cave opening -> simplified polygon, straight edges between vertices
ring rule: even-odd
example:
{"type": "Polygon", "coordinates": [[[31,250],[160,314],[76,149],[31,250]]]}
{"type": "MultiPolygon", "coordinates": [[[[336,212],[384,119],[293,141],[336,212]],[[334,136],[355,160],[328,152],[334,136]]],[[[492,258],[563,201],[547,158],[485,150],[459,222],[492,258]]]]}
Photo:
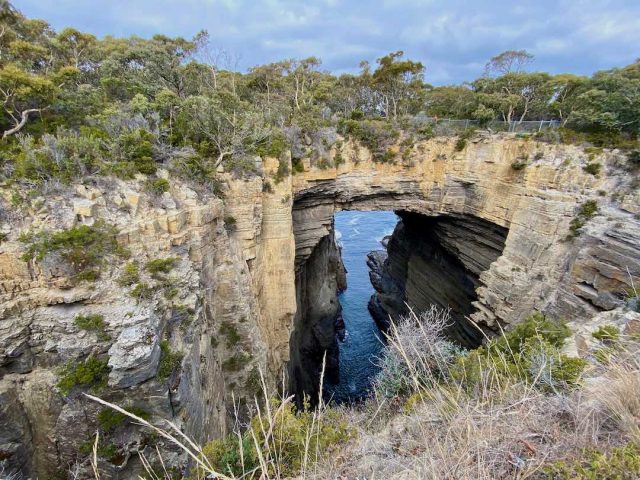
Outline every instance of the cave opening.
{"type": "Polygon", "coordinates": [[[460,345],[471,348],[480,345],[483,335],[467,318],[476,310],[477,290],[482,284],[481,275],[502,254],[508,230],[493,223],[470,215],[445,215],[431,216],[405,211],[354,211],[339,211],[333,217],[328,234],[321,239],[297,270],[296,281],[298,312],[291,339],[290,387],[299,402],[306,394],[312,403],[322,395],[326,401],[341,403],[358,401],[370,394],[372,383],[378,370],[377,359],[383,347],[383,333],[392,321],[397,321],[408,313],[408,305],[418,313],[433,304],[450,310],[452,321],[447,334],[460,345]],[[318,391],[324,363],[323,392],[318,391]]]}

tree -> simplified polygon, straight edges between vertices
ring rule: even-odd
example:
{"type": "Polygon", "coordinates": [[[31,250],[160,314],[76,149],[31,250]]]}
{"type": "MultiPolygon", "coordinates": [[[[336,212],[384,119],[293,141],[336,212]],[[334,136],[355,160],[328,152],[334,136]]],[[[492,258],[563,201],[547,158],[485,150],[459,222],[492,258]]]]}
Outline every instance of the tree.
{"type": "Polygon", "coordinates": [[[229,158],[244,156],[254,152],[257,147],[268,139],[270,131],[263,123],[261,117],[254,112],[248,105],[237,105],[235,109],[219,98],[211,98],[200,96],[193,96],[186,100],[182,112],[189,133],[195,141],[205,140],[209,143],[215,155],[214,165],[217,169],[229,158]]]}
{"type": "Polygon", "coordinates": [[[51,79],[41,75],[32,74],[23,70],[12,64],[8,64],[0,68],[0,97],[9,127],[3,130],[3,139],[20,131],[26,124],[31,114],[40,112],[48,106],[56,89],[51,79]]]}
{"type": "Polygon", "coordinates": [[[491,58],[485,66],[485,76],[501,76],[513,73],[519,73],[523,72],[525,67],[533,61],[534,56],[525,50],[507,50],[491,58]]]}
{"type": "Polygon", "coordinates": [[[402,60],[403,51],[396,51],[377,59],[378,67],[372,74],[372,85],[382,94],[383,100],[382,109],[386,118],[392,115],[395,120],[399,113],[403,109],[405,114],[412,99],[422,93],[423,85],[422,81],[424,69],[423,63],[408,60],[402,60]]]}
{"type": "Polygon", "coordinates": [[[516,121],[520,124],[526,117],[531,111],[543,116],[551,100],[553,92],[549,81],[551,77],[545,73],[519,73],[511,72],[496,78],[483,77],[477,80],[473,84],[481,103],[499,112],[503,120],[509,123],[516,121]]]}
{"type": "Polygon", "coordinates": [[[72,64],[76,69],[83,70],[90,68],[88,61],[95,48],[97,41],[94,35],[81,32],[73,28],[65,28],[56,36],[55,41],[56,46],[65,60],[67,64],[72,64]]]}

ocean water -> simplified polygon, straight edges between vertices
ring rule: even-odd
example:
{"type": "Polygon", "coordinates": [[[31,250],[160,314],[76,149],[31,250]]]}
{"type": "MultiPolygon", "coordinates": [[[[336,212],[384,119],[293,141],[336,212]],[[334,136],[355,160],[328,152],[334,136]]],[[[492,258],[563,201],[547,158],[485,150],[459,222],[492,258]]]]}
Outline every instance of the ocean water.
{"type": "Polygon", "coordinates": [[[374,291],[369,279],[369,269],[366,263],[368,252],[383,249],[381,242],[384,236],[391,234],[399,219],[393,212],[372,212],[344,211],[335,214],[335,227],[337,240],[342,249],[342,259],[347,271],[347,289],[339,295],[346,331],[345,339],[340,344],[340,383],[336,385],[327,385],[324,392],[337,402],[349,402],[364,398],[370,389],[372,378],[377,373],[376,360],[383,346],[380,332],[369,312],[367,306],[369,300],[374,291]]]}

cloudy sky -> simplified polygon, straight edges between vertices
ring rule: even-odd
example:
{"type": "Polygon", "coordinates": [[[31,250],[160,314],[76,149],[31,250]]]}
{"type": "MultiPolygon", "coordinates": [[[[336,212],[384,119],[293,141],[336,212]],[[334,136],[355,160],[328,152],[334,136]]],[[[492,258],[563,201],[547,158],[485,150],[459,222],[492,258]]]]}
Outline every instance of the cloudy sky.
{"type": "Polygon", "coordinates": [[[596,70],[629,64],[640,56],[640,0],[276,0],[13,0],[14,5],[28,16],[46,19],[57,29],[70,25],[97,35],[148,36],[158,33],[191,37],[202,28],[208,30],[215,45],[233,53],[240,69],[285,58],[319,56],[323,61],[323,68],[336,73],[357,71],[359,62],[364,59],[372,61],[390,51],[404,50],[408,57],[422,61],[426,66],[426,81],[438,85],[473,79],[480,74],[487,59],[505,49],[526,49],[536,56],[534,68],[555,73],[568,72],[589,74],[596,70]]]}

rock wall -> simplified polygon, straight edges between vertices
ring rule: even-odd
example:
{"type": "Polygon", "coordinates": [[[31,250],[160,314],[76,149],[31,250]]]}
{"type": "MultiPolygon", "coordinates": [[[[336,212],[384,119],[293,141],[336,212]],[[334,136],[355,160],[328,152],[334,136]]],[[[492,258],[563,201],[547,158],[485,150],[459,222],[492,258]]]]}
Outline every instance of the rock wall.
{"type": "MultiPolygon", "coordinates": [[[[296,238],[296,265],[303,263],[320,239],[329,234],[333,212],[343,209],[413,212],[432,217],[475,218],[507,231],[502,254],[480,273],[472,319],[486,329],[498,331],[497,322],[504,326],[522,320],[535,310],[570,319],[592,315],[601,309],[623,304],[623,293],[640,274],[640,194],[637,187],[637,175],[620,152],[604,150],[595,157],[578,146],[547,144],[511,135],[479,135],[461,151],[455,149],[455,139],[440,138],[414,143],[405,159],[392,164],[374,163],[367,149],[346,141],[339,152],[345,161],[337,168],[311,170],[293,177],[294,203],[294,231],[296,238]],[[571,221],[577,216],[581,206],[590,199],[598,204],[598,214],[589,220],[576,238],[568,239],[571,221]],[[602,173],[595,177],[582,168],[591,160],[602,164],[602,173]],[[527,165],[520,171],[511,167],[524,159],[527,165]]],[[[476,271],[486,267],[486,261],[459,251],[461,260],[476,271]]]]}
{"type": "MultiPolygon", "coordinates": [[[[387,283],[386,308],[400,312],[406,299],[419,307],[437,298],[438,303],[457,308],[459,321],[467,316],[489,335],[525,318],[535,311],[570,320],[588,318],[602,310],[621,306],[633,279],[638,285],[640,274],[640,196],[637,177],[621,152],[604,150],[596,155],[577,146],[547,144],[516,136],[480,134],[461,151],[456,150],[455,139],[441,138],[415,143],[401,154],[399,146],[394,149],[398,154],[394,163],[375,163],[367,149],[350,141],[342,143],[339,151],[342,162],[337,168],[317,169],[304,162],[306,172],[293,176],[293,227],[296,240],[296,265],[298,273],[318,244],[331,232],[333,214],[340,210],[391,210],[435,218],[438,226],[434,233],[440,250],[431,248],[425,256],[438,259],[435,263],[406,251],[402,261],[397,262],[399,284],[387,283]],[[584,203],[591,200],[598,204],[598,213],[571,239],[570,225],[584,203]],[[602,165],[602,173],[596,177],[582,168],[594,161],[602,165]],[[515,169],[511,165],[525,162],[525,169],[515,169]],[[435,276],[441,277],[436,285],[428,280],[435,276]],[[449,281],[443,281],[441,275],[450,273],[449,281]],[[451,217],[455,222],[441,221],[451,217]]],[[[460,322],[456,334],[466,344],[476,343],[479,338],[469,324],[460,322]]],[[[323,303],[328,304],[337,294],[325,289],[323,303]]],[[[292,354],[298,348],[295,330],[291,344],[292,354]]],[[[380,296],[371,308],[383,307],[380,296]]],[[[385,282],[374,274],[372,282],[385,282]]],[[[372,263],[382,263],[385,259],[373,258],[372,263]]],[[[335,146],[329,157],[335,156],[338,151],[335,146]]],[[[296,331],[306,325],[296,323],[296,331]]]]}
{"type": "Polygon", "coordinates": [[[476,346],[482,342],[483,334],[466,319],[474,312],[472,303],[477,300],[476,290],[482,285],[479,278],[502,253],[507,232],[504,228],[473,217],[429,217],[414,213],[398,212],[402,219],[396,227],[388,243],[386,258],[382,259],[379,254],[370,255],[371,277],[376,292],[369,301],[369,309],[380,327],[385,331],[389,326],[390,318],[396,319],[408,313],[407,305],[417,312],[425,310],[433,304],[445,309],[450,309],[453,322],[449,330],[449,335],[463,345],[476,346]]]}
{"type": "MultiPolygon", "coordinates": [[[[109,361],[108,384],[92,392],[111,402],[143,412],[151,419],[170,419],[200,443],[225,434],[234,417],[233,399],[240,404],[240,416],[251,414],[254,396],[260,389],[260,371],[272,386],[289,354],[288,339],[295,311],[294,248],[290,206],[290,181],[286,181],[264,193],[261,179],[227,179],[225,201],[197,192],[162,171],[171,184],[171,190],[159,197],[144,192],[144,177],[128,182],[99,179],[90,187],[80,185],[32,202],[21,211],[4,206],[7,238],[0,246],[0,456],[9,472],[18,470],[26,477],[50,478],[74,470],[82,479],[91,477],[85,449],[101,423],[96,419],[102,408],[82,395],[86,388],[74,388],[64,396],[57,387],[64,365],[77,366],[90,356],[109,361]],[[52,254],[37,262],[26,263],[19,258],[25,247],[18,239],[19,232],[68,229],[74,225],[94,225],[99,220],[117,227],[119,246],[130,251],[130,260],[109,256],[96,282],[72,280],[66,264],[52,254]],[[126,263],[137,262],[140,278],[137,282],[149,287],[143,296],[131,296],[136,285],[123,286],[119,281],[126,263]],[[144,268],[147,261],[171,257],[177,259],[171,273],[153,276],[144,268]],[[76,325],[78,315],[101,315],[106,323],[102,331],[86,331],[76,325]],[[158,370],[167,357],[178,363],[167,376],[159,377],[158,370]]],[[[100,433],[106,452],[101,462],[102,478],[132,478],[142,471],[136,452],[149,444],[149,435],[125,421],[100,433]]],[[[181,468],[184,459],[175,452],[164,459],[181,468]]],[[[277,168],[277,160],[265,160],[265,169],[277,168]]],[[[155,454],[147,452],[152,462],[155,454]]]]}

